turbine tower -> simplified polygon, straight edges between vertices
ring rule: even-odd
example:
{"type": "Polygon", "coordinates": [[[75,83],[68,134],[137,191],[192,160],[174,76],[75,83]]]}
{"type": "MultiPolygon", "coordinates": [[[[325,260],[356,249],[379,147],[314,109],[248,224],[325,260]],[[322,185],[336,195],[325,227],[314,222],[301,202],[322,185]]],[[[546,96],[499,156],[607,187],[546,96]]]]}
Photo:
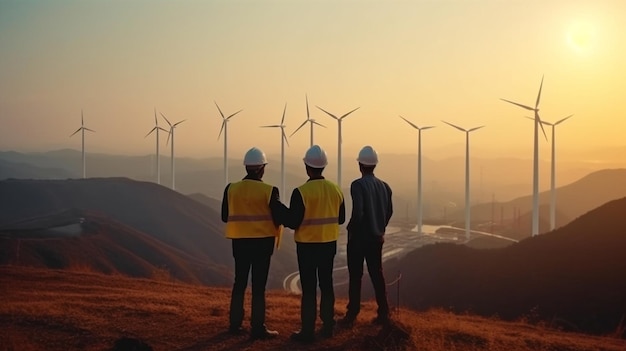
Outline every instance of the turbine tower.
{"type": "Polygon", "coordinates": [[[175,167],[174,144],[174,133],[176,126],[185,121],[186,120],[182,120],[173,124],[169,121],[163,113],[161,113],[162,116],[166,121],[170,127],[166,144],[166,146],[169,142],[171,136],[171,166],[172,186],[172,190],[175,190],[175,167]]]}
{"type": "Polygon", "coordinates": [[[469,241],[470,237],[470,188],[469,175],[470,171],[469,162],[469,133],[484,127],[484,126],[475,127],[470,129],[465,129],[445,121],[442,121],[445,123],[465,133],[466,135],[465,175],[465,225],[466,241],[469,241]]]}
{"type": "Polygon", "coordinates": [[[574,115],[570,115],[554,123],[551,123],[544,121],[541,123],[551,126],[552,130],[551,136],[552,140],[551,151],[551,191],[550,214],[550,231],[554,230],[556,227],[556,202],[555,179],[555,127],[566,120],[572,117],[574,115]]]}
{"type": "Polygon", "coordinates": [[[311,148],[314,144],[314,133],[313,131],[314,127],[313,125],[315,124],[325,128],[327,127],[323,125],[313,119],[310,118],[310,114],[308,102],[308,98],[305,94],[306,100],[307,118],[290,136],[290,137],[294,135],[297,131],[301,129],[307,122],[310,123],[310,146],[311,148]]]}
{"type": "Polygon", "coordinates": [[[417,195],[418,193],[417,202],[417,225],[418,235],[422,235],[423,202],[422,183],[423,183],[422,179],[421,144],[421,134],[423,130],[434,128],[434,126],[429,126],[419,127],[405,118],[401,116],[399,117],[401,118],[418,131],[418,148],[417,171],[417,195]]]}
{"type": "Polygon", "coordinates": [[[539,179],[538,172],[539,174],[538,147],[538,130],[540,126],[545,137],[547,137],[539,116],[539,106],[543,82],[543,75],[534,108],[526,105],[504,99],[500,99],[504,101],[534,112],[534,140],[533,163],[533,198],[532,221],[532,236],[538,235],[539,231],[539,196],[538,185],[539,179]]]}
{"type": "Polygon", "coordinates": [[[217,108],[223,120],[220,131],[218,135],[218,141],[221,134],[223,130],[224,134],[224,177],[225,187],[229,182],[228,173],[228,169],[227,146],[227,129],[228,121],[234,116],[242,111],[242,109],[232,114],[227,117],[223,114],[218,104],[214,101],[217,108]]]}
{"type": "Polygon", "coordinates": [[[342,120],[353,112],[359,109],[361,107],[358,107],[350,111],[339,117],[336,116],[318,106],[315,106],[319,109],[327,114],[338,122],[338,170],[337,183],[340,189],[342,188],[342,131],[341,127],[342,125],[342,120]]]}
{"type": "Polygon", "coordinates": [[[87,131],[96,132],[84,126],[83,110],[81,108],[81,127],[76,130],[75,132],[70,135],[70,137],[74,135],[80,131],[82,131],[82,163],[83,179],[87,178],[86,177],[86,168],[85,147],[85,131],[87,131]]]}
{"type": "Polygon", "coordinates": [[[286,188],[285,187],[285,142],[288,146],[288,141],[284,130],[286,126],[284,123],[287,104],[285,105],[281,121],[281,123],[277,125],[270,125],[260,126],[263,128],[281,128],[281,187],[280,192],[281,200],[284,201],[286,195],[285,192],[286,188]]]}
{"type": "Polygon", "coordinates": [[[157,179],[157,184],[160,184],[160,157],[159,136],[159,131],[163,131],[167,132],[168,131],[164,129],[158,125],[158,121],[156,112],[156,108],[154,108],[154,111],[155,125],[151,131],[144,137],[146,137],[155,132],[156,136],[156,157],[157,179]]]}

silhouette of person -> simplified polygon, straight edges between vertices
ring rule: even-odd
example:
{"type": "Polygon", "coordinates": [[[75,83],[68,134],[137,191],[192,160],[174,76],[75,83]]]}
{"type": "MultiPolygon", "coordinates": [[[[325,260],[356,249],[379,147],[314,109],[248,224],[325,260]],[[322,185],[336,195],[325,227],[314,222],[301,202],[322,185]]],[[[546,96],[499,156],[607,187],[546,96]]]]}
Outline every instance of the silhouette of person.
{"type": "Polygon", "coordinates": [[[264,339],[276,337],[278,332],[267,328],[265,324],[266,303],[265,298],[265,290],[268,277],[271,257],[273,253],[275,245],[278,246],[282,232],[282,224],[288,214],[288,208],[279,201],[279,189],[262,181],[267,160],[264,152],[255,147],[247,151],[244,157],[244,163],[247,174],[241,181],[228,184],[224,191],[221,214],[222,221],[226,223],[226,237],[232,240],[232,250],[235,263],[235,276],[231,297],[229,317],[229,333],[236,334],[243,332],[242,324],[244,315],[244,297],[250,270],[252,270],[251,339],[264,339]]]}
{"type": "Polygon", "coordinates": [[[290,222],[286,225],[295,230],[294,237],[297,248],[298,265],[302,289],[301,306],[301,329],[291,335],[291,339],[300,342],[312,342],[315,338],[315,324],[317,316],[317,292],[318,278],[321,296],[320,303],[320,317],[323,323],[321,334],[325,337],[332,337],[335,324],[334,313],[335,300],[333,282],[333,268],[339,234],[339,225],[345,222],[345,208],[343,195],[340,188],[334,183],[324,178],[322,173],[328,162],[325,151],[317,145],[313,145],[306,153],[304,159],[305,168],[309,179],[304,184],[293,190],[290,201],[290,222]]]}
{"type": "Polygon", "coordinates": [[[374,175],[374,170],[378,162],[378,156],[375,150],[370,146],[365,146],[360,151],[357,159],[362,177],[351,182],[352,212],[351,217],[347,226],[348,233],[347,256],[349,275],[349,301],[346,314],[339,322],[343,325],[352,325],[360,311],[361,293],[361,286],[364,260],[366,261],[368,270],[374,289],[378,307],[377,316],[373,322],[379,324],[387,324],[390,319],[385,280],[382,267],[382,252],[385,230],[393,213],[392,200],[392,191],[388,184],[374,175]]]}

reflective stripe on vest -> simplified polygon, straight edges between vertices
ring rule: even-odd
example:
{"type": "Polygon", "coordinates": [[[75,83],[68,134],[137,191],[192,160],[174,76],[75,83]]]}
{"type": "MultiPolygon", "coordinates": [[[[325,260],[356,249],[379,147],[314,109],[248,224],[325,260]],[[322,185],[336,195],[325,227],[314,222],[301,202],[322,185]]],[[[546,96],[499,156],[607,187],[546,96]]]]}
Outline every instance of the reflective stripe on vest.
{"type": "Polygon", "coordinates": [[[339,231],[338,219],[340,206],[343,201],[343,194],[337,185],[325,179],[315,179],[307,182],[298,188],[303,200],[305,211],[303,220],[300,226],[295,230],[294,236],[295,242],[304,242],[321,243],[335,241],[338,239],[339,231]]]}
{"type": "Polygon", "coordinates": [[[231,239],[246,238],[259,238],[277,236],[282,232],[281,227],[275,227],[272,218],[269,205],[273,187],[270,185],[258,180],[244,179],[244,180],[230,184],[228,191],[228,208],[229,214],[226,226],[226,237],[231,239]]]}

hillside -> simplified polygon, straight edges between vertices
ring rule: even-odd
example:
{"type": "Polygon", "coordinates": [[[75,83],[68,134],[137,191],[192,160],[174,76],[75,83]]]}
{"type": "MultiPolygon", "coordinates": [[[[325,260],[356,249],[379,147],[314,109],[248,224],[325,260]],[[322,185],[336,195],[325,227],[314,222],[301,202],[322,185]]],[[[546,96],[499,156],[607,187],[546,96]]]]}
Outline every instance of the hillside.
{"type": "MultiPolygon", "coordinates": [[[[591,173],[574,182],[556,188],[557,212],[556,224],[559,228],[585,213],[607,202],[626,196],[626,169],[606,169],[591,173]]],[[[507,222],[512,220],[515,209],[521,212],[519,234],[523,237],[528,237],[530,230],[532,203],[532,195],[528,195],[506,202],[493,204],[489,202],[472,206],[472,220],[479,221],[491,221],[495,207],[495,220],[499,223],[501,210],[507,222]]],[[[549,231],[549,217],[550,191],[544,191],[540,193],[540,217],[544,223],[539,227],[542,233],[549,231]]],[[[449,219],[462,221],[465,211],[461,208],[450,214],[449,219]]]]}
{"type": "MultiPolygon", "coordinates": [[[[172,270],[173,278],[188,282],[202,282],[210,285],[229,286],[232,282],[233,261],[230,241],[223,237],[223,224],[219,212],[177,192],[150,182],[141,182],[123,178],[94,178],[74,180],[0,180],[0,230],[5,244],[0,252],[0,262],[20,262],[59,269],[59,264],[84,264],[97,271],[108,272],[112,266],[122,273],[137,276],[134,262],[148,262],[152,265],[172,270]],[[51,229],[76,222],[85,217],[97,222],[100,229],[93,235],[83,236],[79,238],[59,236],[51,229]],[[97,249],[102,242],[108,242],[107,249],[97,249]],[[172,262],[184,260],[186,269],[172,262]],[[182,271],[200,274],[192,277],[182,271]],[[30,253],[27,260],[25,250],[30,253]]],[[[278,250],[274,257],[269,283],[272,287],[282,286],[283,276],[298,270],[293,250],[278,250]]]]}
{"type": "Polygon", "coordinates": [[[608,203],[595,209],[573,221],[569,224],[550,233],[527,239],[502,249],[478,250],[458,245],[436,244],[417,249],[398,261],[390,262],[386,267],[387,274],[394,276],[399,269],[404,273],[402,299],[406,305],[418,309],[441,307],[460,312],[467,311],[487,316],[496,315],[506,319],[513,319],[527,316],[536,320],[543,320],[566,329],[604,334],[616,332],[623,336],[626,330],[624,326],[626,313],[626,281],[623,276],[626,269],[626,215],[626,197],[608,203]]]}
{"type": "MultiPolygon", "coordinates": [[[[109,276],[87,272],[76,272],[0,266],[0,286],[3,302],[0,306],[0,351],[132,350],[113,345],[140,340],[156,351],[253,350],[257,351],[274,350],[414,350],[437,351],[451,350],[464,351],[484,350],[501,351],[520,350],[617,351],[626,349],[626,340],[561,332],[520,322],[507,322],[439,311],[417,313],[402,309],[395,317],[392,326],[385,328],[368,323],[375,314],[375,305],[365,301],[360,317],[352,329],[339,328],[332,339],[318,339],[314,344],[302,345],[288,340],[290,333],[299,326],[299,296],[273,291],[268,293],[267,325],[281,333],[277,339],[262,341],[249,341],[247,335],[231,336],[225,333],[228,315],[229,289],[211,288],[155,280],[133,279],[115,275],[109,276]]],[[[345,300],[338,300],[336,304],[338,315],[344,313],[345,300]]]]}

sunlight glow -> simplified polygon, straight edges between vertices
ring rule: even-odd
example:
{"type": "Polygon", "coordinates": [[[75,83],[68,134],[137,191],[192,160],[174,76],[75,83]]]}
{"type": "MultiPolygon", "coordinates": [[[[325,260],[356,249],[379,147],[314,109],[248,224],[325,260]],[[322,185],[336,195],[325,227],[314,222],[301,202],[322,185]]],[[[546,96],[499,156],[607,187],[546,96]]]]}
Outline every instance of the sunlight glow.
{"type": "Polygon", "coordinates": [[[567,41],[571,48],[580,53],[589,51],[592,47],[594,43],[595,39],[595,30],[592,25],[588,22],[584,21],[576,21],[571,23],[566,33],[567,37],[567,41]]]}

